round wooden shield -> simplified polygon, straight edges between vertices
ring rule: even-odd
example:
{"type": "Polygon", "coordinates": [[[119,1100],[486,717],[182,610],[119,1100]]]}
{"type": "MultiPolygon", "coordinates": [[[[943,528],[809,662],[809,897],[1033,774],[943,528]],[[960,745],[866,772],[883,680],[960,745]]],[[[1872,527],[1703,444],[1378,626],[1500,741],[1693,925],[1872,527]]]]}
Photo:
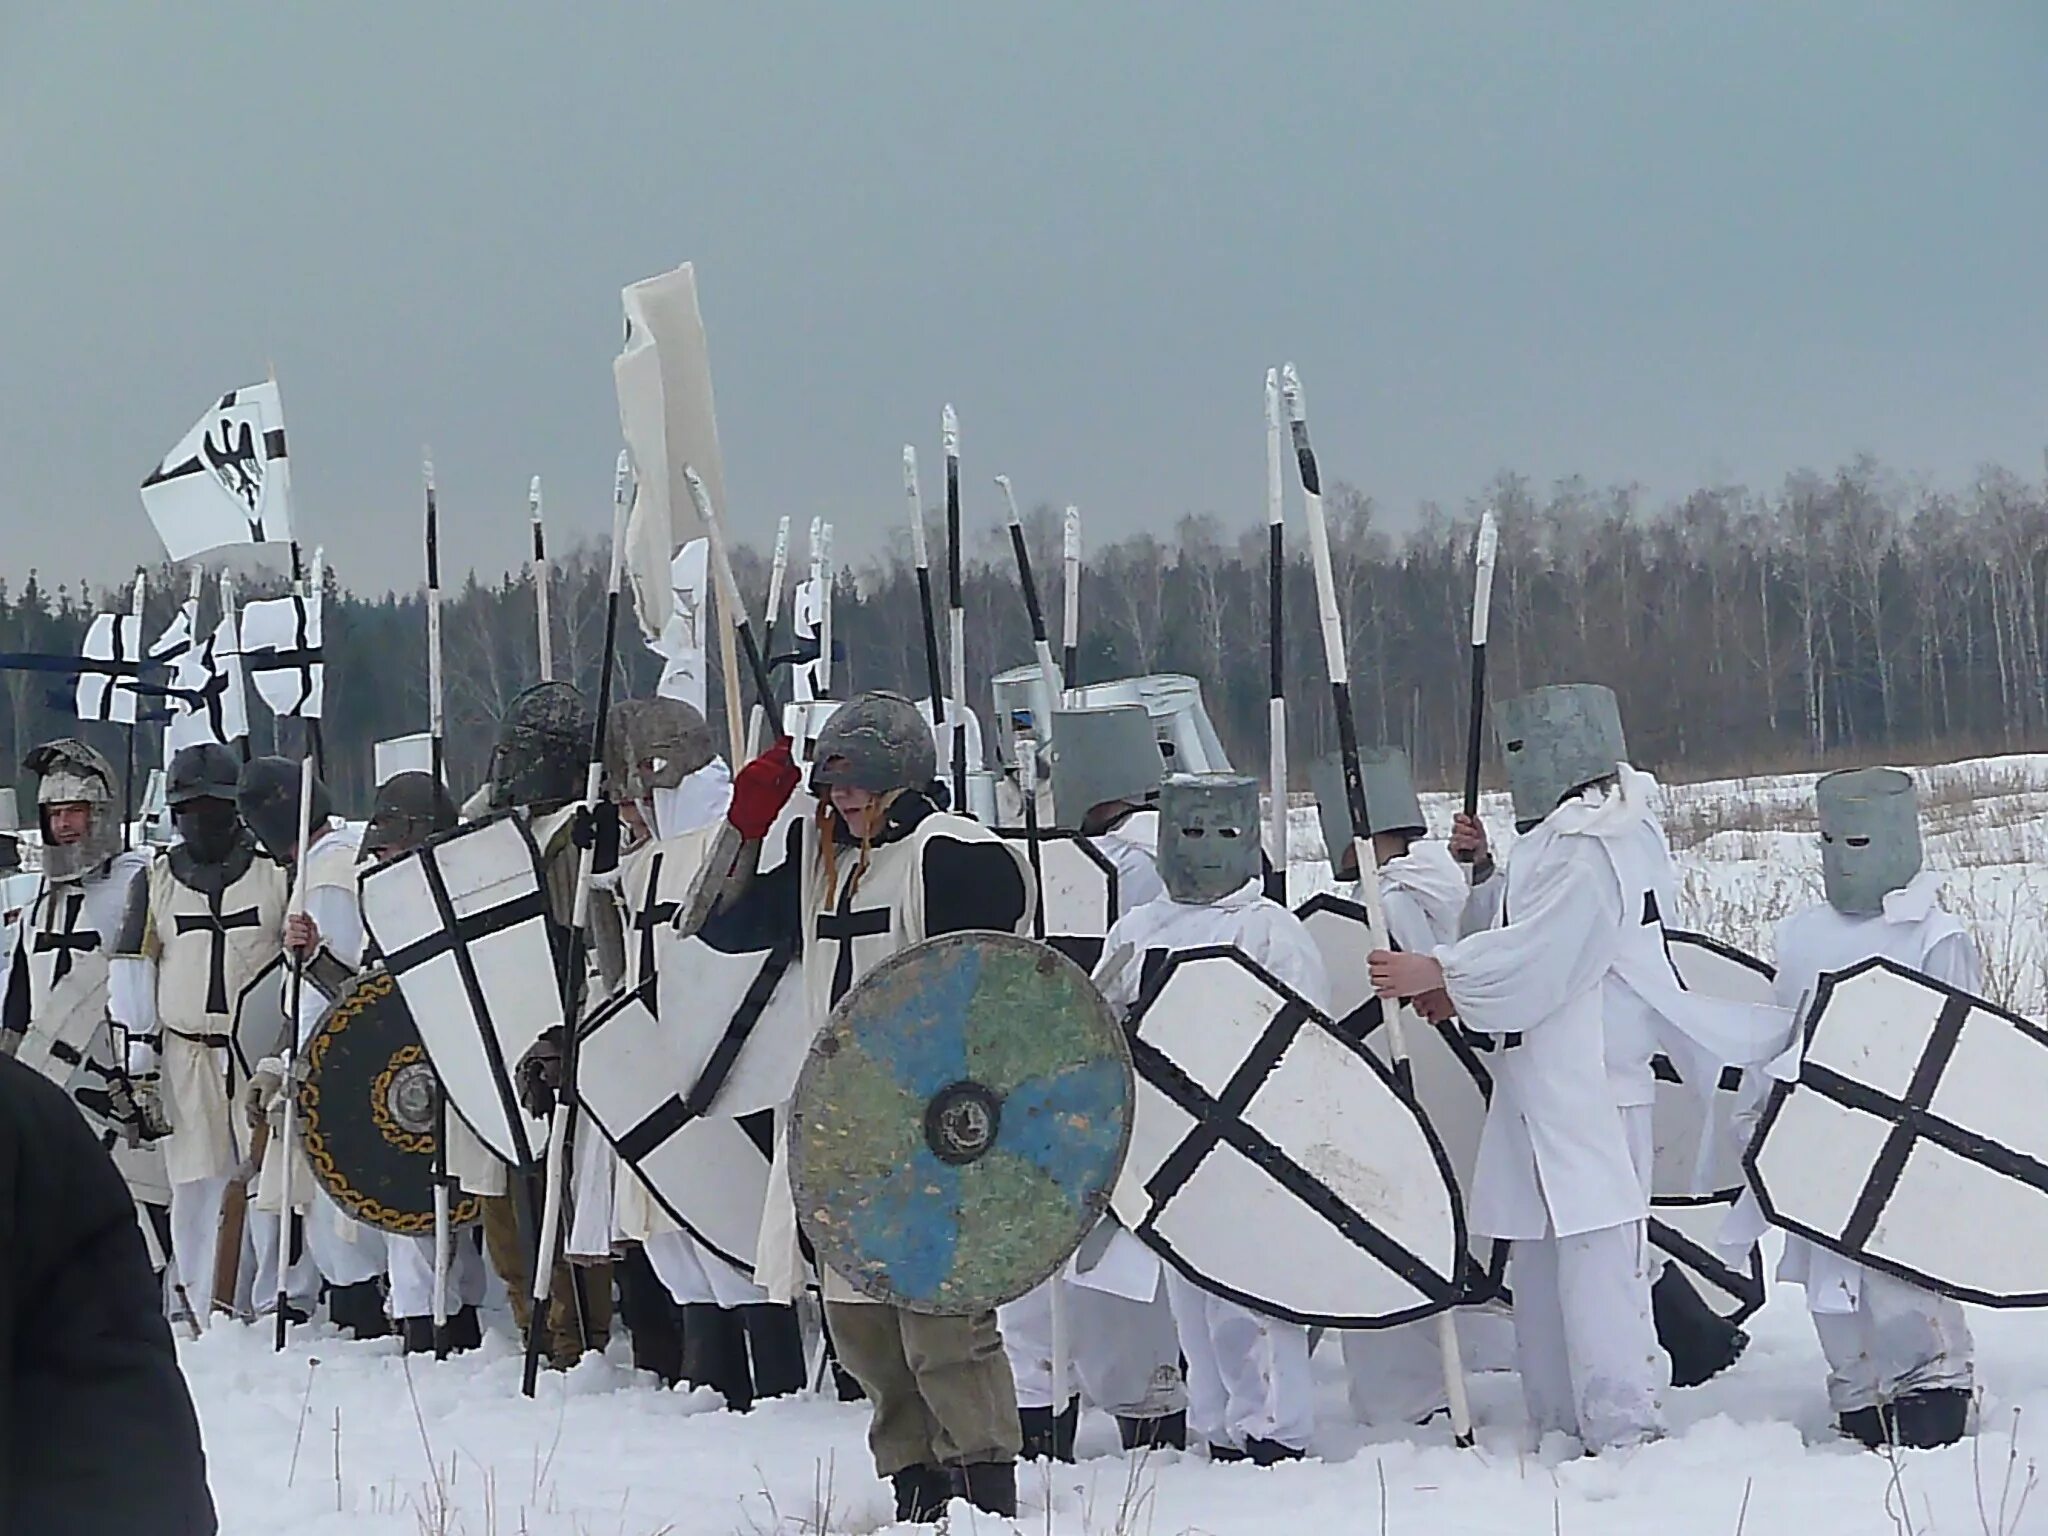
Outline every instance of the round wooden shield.
{"type": "Polygon", "coordinates": [[[925,1314],[973,1313],[1019,1297],[1053,1274],[1105,1212],[1129,1145],[1134,1087],[1130,1050],[1112,1011],[1081,969],[1049,946],[1013,935],[974,932],[943,936],[912,947],[879,965],[842,999],[815,1041],[798,1079],[790,1117],[789,1161],[799,1220],[822,1262],[867,1296],[925,1314]]]}
{"type": "MultiPolygon", "coordinates": [[[[326,1012],[305,1050],[307,1073],[297,1092],[297,1120],[308,1162],[324,1190],[347,1215],[382,1231],[405,1235],[430,1235],[434,1229],[433,1175],[438,1082],[402,993],[387,971],[377,967],[355,977],[326,1012]]],[[[451,1197],[451,1223],[462,1226],[481,1218],[481,1198],[456,1190],[451,1197]]]]}

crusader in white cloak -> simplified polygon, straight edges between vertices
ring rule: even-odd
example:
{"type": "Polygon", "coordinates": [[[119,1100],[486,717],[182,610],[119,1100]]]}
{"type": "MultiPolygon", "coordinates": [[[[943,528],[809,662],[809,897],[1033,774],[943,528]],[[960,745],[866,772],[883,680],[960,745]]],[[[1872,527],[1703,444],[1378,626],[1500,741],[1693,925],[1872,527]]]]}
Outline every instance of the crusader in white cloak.
{"type": "MultiPolygon", "coordinates": [[[[1328,1011],[1331,992],[1321,955],[1299,918],[1264,895],[1256,781],[1225,773],[1169,776],[1161,790],[1159,870],[1166,894],[1120,918],[1107,935],[1095,982],[1111,1005],[1126,1012],[1139,1002],[1149,968],[1179,952],[1221,945],[1234,947],[1317,1009],[1328,1011]]],[[[1208,1443],[1213,1460],[1253,1460],[1264,1465],[1304,1456],[1314,1429],[1314,1390],[1308,1329],[1210,1294],[1169,1268],[1164,1276],[1185,1360],[1188,1432],[1208,1443]]]]}
{"type": "MultiPolygon", "coordinates": [[[[1016,1383],[1027,1459],[1048,1457],[1072,1462],[1080,1399],[1054,1413],[1063,1383],[1056,1382],[1055,1287],[1071,1364],[1085,1400],[1115,1417],[1125,1449],[1186,1446],[1186,1394],[1179,1362],[1179,1340],[1159,1260],[1135,1238],[1109,1222],[1056,1277],[998,1311],[999,1324],[1016,1383]]],[[[1115,868],[1118,919],[1166,894],[1156,866],[1159,788],[1166,769],[1149,713],[1140,705],[1054,712],[1053,800],[1064,824],[1076,827],[1115,868]]]]}
{"type": "MultiPolygon", "coordinates": [[[[811,776],[820,814],[793,826],[788,858],[770,874],[748,877],[761,843],[799,781],[786,739],[741,771],[727,816],[744,840],[742,861],[705,936],[730,951],[759,949],[794,935],[800,942],[807,1013],[821,1028],[835,1003],[880,962],[927,938],[968,929],[1028,932],[1033,906],[1027,855],[971,820],[936,809],[928,795],[938,767],[931,731],[910,700],[871,692],[840,705],[817,736],[811,776]]],[[[894,1483],[899,1519],[935,1519],[956,1490],[985,1512],[1013,1517],[1020,1430],[1013,1382],[994,1313],[929,1316],[869,1300],[828,1266],[820,1277],[827,1319],[842,1364],[861,1385],[873,1409],[868,1441],[879,1473],[894,1483]]],[[[775,1300],[794,1300],[806,1283],[783,1136],[777,1139],[755,1275],[775,1300]]]]}
{"type": "Polygon", "coordinates": [[[110,1035],[107,997],[110,956],[131,896],[149,866],[147,852],[121,850],[121,803],[113,768],[99,752],[80,740],[64,738],[33,748],[23,764],[38,777],[37,804],[42,844],[42,876],[34,897],[15,919],[6,958],[0,968],[0,1049],[66,1089],[131,1182],[138,1199],[164,1200],[160,1150],[130,1145],[116,1121],[133,1121],[125,1081],[125,1062],[110,1035]]]}
{"type": "Polygon", "coordinates": [[[1609,689],[1585,684],[1545,688],[1502,705],[1497,717],[1522,836],[1503,877],[1502,925],[1423,955],[1376,954],[1370,963],[1380,995],[1411,997],[1433,1018],[1451,1015],[1491,1039],[1495,1089],[1481,1137],[1468,1214],[1474,1233],[1510,1239],[1518,1360],[1532,1427],[1573,1433],[1592,1451],[1659,1437],[1668,1367],[1652,1321],[1649,1287],[1657,1266],[1646,1237],[1653,1141],[1649,1058],[1660,1045],[1680,1062],[1685,1078],[1710,1093],[1721,1065],[1755,1066],[1782,1053],[1791,1033],[1785,1010],[1723,1002],[1682,990],[1665,949],[1660,909],[1669,899],[1669,857],[1653,815],[1653,782],[1627,765],[1618,707],[1609,689]]]}
{"type": "MultiPolygon", "coordinates": [[[[1881,767],[1825,775],[1816,786],[1826,901],[1786,916],[1775,933],[1776,985],[1779,1001],[1791,1007],[1811,999],[1820,976],[1880,956],[1966,992],[1982,994],[1983,976],[1979,953],[1962,924],[1939,904],[1939,877],[1923,868],[1915,789],[1909,774],[1881,767]]],[[[1828,1397],[1844,1432],[1873,1448],[1888,1443],[1923,1447],[1952,1443],[1966,1432],[1975,1380],[1973,1343],[1961,1306],[1953,1300],[1835,1255],[1794,1234],[1787,1234],[1778,1278],[1801,1284],[1829,1366],[1828,1397]]]]}
{"type": "MultiPolygon", "coordinates": [[[[166,772],[166,795],[179,841],[152,861],[147,880],[134,886],[110,969],[111,1015],[129,1034],[128,1067],[144,1127],[169,1130],[163,1143],[170,1188],[174,1254],[195,1305],[234,1308],[235,1296],[215,1296],[216,1248],[227,1189],[250,1154],[251,1138],[238,1104],[243,1088],[230,1040],[236,999],[281,953],[288,894],[287,879],[238,819],[235,796],[241,765],[230,748],[209,742],[180,749],[166,772]]],[[[276,1216],[251,1211],[244,1226],[255,1266],[236,1265],[258,1311],[274,1305],[279,1223],[276,1216]]]]}

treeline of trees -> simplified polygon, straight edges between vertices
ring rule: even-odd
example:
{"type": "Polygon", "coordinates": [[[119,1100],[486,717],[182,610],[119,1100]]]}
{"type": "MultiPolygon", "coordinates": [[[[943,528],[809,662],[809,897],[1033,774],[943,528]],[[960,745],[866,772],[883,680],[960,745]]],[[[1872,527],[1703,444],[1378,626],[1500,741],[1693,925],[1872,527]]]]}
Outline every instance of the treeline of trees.
{"type": "MultiPolygon", "coordinates": [[[[1339,484],[1325,500],[1360,738],[1405,746],[1426,780],[1453,783],[1465,752],[1474,531],[1481,506],[1495,509],[1501,533],[1489,652],[1492,697],[1551,681],[1600,680],[1618,689],[1635,758],[1670,773],[1789,766],[1823,759],[2035,746],[2048,738],[2048,493],[2003,468],[1986,468],[1962,491],[1910,483],[1865,456],[1829,474],[1798,472],[1769,494],[1716,486],[1655,506],[1637,488],[1566,479],[1544,490],[1505,474],[1456,514],[1430,506],[1407,532],[1391,532],[1368,496],[1339,484]]],[[[1268,688],[1267,532],[1203,515],[1089,550],[1081,579],[1080,681],[1167,670],[1197,675],[1220,736],[1239,764],[1263,770],[1268,688]]],[[[424,594],[350,595],[330,575],[325,607],[327,774],[344,808],[360,812],[371,794],[371,742],[426,727],[424,594]]],[[[464,584],[443,596],[450,773],[463,786],[482,778],[497,717],[538,674],[534,588],[526,574],[464,584]]],[[[834,575],[836,691],[886,686],[921,696],[925,666],[916,581],[905,547],[834,575]]],[[[1031,660],[1030,631],[1006,532],[980,534],[964,568],[969,690],[987,725],[990,674],[1031,660]]],[[[1286,687],[1295,760],[1334,750],[1336,740],[1305,538],[1293,514],[1283,587],[1286,687]]],[[[93,613],[126,599],[30,576],[0,587],[0,651],[76,651],[93,613]]],[[[603,551],[584,549],[556,561],[550,589],[556,672],[594,693],[605,611],[603,551]]],[[[1,673],[0,763],[52,735],[81,731],[121,762],[121,730],[67,719],[48,673],[1,673]]],[[[1026,518],[1027,545],[1056,636],[1063,599],[1058,514],[1043,506],[1026,518]]],[[[621,624],[625,689],[650,692],[660,667],[629,617],[621,624]]],[[[146,632],[155,634],[186,584],[168,568],[153,574],[146,632]]],[[[251,694],[256,750],[297,749],[297,724],[274,726],[251,694]]],[[[735,560],[752,603],[766,591],[765,560],[746,549],[735,560]]],[[[154,728],[141,729],[143,767],[158,758],[154,728]]],[[[714,662],[711,713],[722,719],[723,686],[714,662]]],[[[275,579],[246,585],[245,598],[281,590],[275,579]]]]}

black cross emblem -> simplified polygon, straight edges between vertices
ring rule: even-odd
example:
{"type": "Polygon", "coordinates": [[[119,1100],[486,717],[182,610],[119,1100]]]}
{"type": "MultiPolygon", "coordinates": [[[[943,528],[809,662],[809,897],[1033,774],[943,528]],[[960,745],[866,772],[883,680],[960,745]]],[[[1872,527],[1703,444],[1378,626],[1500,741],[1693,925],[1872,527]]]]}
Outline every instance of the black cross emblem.
{"type": "Polygon", "coordinates": [[[835,1006],[854,983],[855,940],[862,937],[886,935],[890,928],[890,913],[884,906],[862,911],[821,912],[817,920],[817,935],[820,939],[836,941],[839,945],[829,1001],[835,1006]]]}
{"type": "Polygon", "coordinates": [[[73,968],[73,955],[97,952],[101,946],[101,936],[95,931],[77,932],[77,925],[84,903],[84,892],[74,889],[67,893],[62,929],[46,928],[35,936],[33,949],[38,955],[55,951],[57,955],[52,974],[52,986],[61,984],[73,968]]]}
{"type": "Polygon", "coordinates": [[[312,696],[316,668],[324,665],[324,648],[309,641],[310,620],[308,600],[294,595],[295,643],[291,648],[263,647],[243,653],[245,666],[250,672],[297,671],[299,675],[299,697],[297,703],[283,713],[296,714],[306,706],[312,696]]]}
{"type": "Polygon", "coordinates": [[[226,992],[226,948],[229,929],[252,929],[259,926],[260,914],[254,907],[236,913],[222,914],[221,907],[223,892],[214,892],[207,895],[209,910],[203,914],[179,914],[175,916],[176,932],[181,935],[197,932],[211,933],[211,966],[206,1008],[210,1015],[227,1015],[229,1008],[226,992]]]}
{"type": "Polygon", "coordinates": [[[634,929],[640,935],[639,966],[634,978],[637,983],[647,983],[655,977],[655,934],[658,929],[671,923],[681,910],[680,903],[659,901],[658,895],[665,852],[657,851],[651,855],[644,906],[634,919],[634,929]]]}

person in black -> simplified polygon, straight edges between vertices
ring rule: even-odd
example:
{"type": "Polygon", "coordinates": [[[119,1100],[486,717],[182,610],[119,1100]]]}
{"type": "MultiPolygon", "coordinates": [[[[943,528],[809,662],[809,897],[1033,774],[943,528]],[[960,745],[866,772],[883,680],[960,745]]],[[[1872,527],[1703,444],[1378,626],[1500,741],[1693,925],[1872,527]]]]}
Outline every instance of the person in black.
{"type": "Polygon", "coordinates": [[[197,1423],[126,1183],[62,1090],[10,1059],[0,1058],[0,1334],[6,1353],[0,1372],[0,1536],[213,1536],[217,1528],[197,1423]]]}

